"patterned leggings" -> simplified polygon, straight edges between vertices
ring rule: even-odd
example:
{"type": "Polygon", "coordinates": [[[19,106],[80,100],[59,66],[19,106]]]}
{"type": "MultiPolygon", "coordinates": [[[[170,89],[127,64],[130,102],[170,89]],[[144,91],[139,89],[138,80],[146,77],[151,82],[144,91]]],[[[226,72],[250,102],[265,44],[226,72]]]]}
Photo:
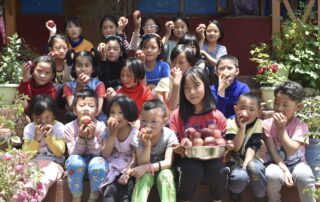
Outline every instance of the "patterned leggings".
{"type": "Polygon", "coordinates": [[[136,182],[132,196],[132,202],[146,202],[151,189],[154,184],[154,180],[156,179],[157,186],[161,201],[171,202],[175,202],[176,200],[176,193],[174,179],[173,173],[171,169],[165,169],[158,172],[153,176],[149,173],[147,173],[136,181],[136,182]]]}
{"type": "Polygon", "coordinates": [[[101,183],[102,179],[106,178],[108,171],[108,166],[107,161],[103,158],[98,156],[88,155],[71,155],[66,162],[66,168],[68,176],[68,185],[73,196],[76,197],[81,197],[83,190],[83,178],[87,173],[90,183],[90,198],[97,199],[100,193],[99,187],[101,183]]]}

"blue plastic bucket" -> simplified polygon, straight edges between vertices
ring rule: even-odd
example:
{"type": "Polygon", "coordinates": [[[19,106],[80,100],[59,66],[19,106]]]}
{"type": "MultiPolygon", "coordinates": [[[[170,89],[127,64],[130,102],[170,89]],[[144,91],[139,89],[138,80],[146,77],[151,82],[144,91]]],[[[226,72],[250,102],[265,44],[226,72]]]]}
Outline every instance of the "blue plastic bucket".
{"type": "Polygon", "coordinates": [[[316,182],[320,182],[320,139],[311,139],[310,137],[309,141],[309,145],[307,146],[306,147],[306,152],[305,154],[306,160],[310,166],[312,170],[316,180],[316,182]]]}

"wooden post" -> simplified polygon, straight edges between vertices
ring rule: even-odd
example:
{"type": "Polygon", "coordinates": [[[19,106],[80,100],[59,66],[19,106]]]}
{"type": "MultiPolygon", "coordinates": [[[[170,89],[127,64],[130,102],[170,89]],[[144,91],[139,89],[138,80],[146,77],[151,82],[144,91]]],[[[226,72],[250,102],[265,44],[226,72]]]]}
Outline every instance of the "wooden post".
{"type": "Polygon", "coordinates": [[[12,36],[16,31],[16,0],[6,0],[5,3],[4,9],[5,19],[5,23],[6,35],[8,36],[12,36]]]}
{"type": "Polygon", "coordinates": [[[272,0],[272,34],[279,33],[280,33],[280,0],[272,0]]]}
{"type": "MultiPolygon", "coordinates": [[[[306,22],[309,15],[315,2],[315,0],[310,0],[308,4],[307,8],[303,16],[303,22],[305,23],[306,22]]],[[[319,0],[318,1],[319,3],[319,0]]]]}
{"type": "Polygon", "coordinates": [[[296,17],[293,11],[289,2],[287,1],[289,0],[283,0],[284,4],[286,8],[289,13],[289,17],[290,17],[292,21],[296,21],[296,17]]]}
{"type": "Polygon", "coordinates": [[[320,27],[320,0],[318,0],[318,24],[320,27]]]}

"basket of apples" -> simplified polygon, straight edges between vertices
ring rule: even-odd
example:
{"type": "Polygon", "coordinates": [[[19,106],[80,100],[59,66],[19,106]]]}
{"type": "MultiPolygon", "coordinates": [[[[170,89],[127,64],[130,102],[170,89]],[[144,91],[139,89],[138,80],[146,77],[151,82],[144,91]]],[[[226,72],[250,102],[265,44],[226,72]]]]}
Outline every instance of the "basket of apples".
{"type": "Polygon", "coordinates": [[[197,129],[191,127],[186,129],[185,132],[185,137],[181,139],[181,145],[185,147],[185,153],[186,157],[199,159],[204,160],[215,159],[223,157],[225,149],[226,142],[225,141],[221,134],[221,132],[219,129],[215,128],[215,125],[209,125],[208,128],[203,128],[200,130],[195,130],[197,129]]]}

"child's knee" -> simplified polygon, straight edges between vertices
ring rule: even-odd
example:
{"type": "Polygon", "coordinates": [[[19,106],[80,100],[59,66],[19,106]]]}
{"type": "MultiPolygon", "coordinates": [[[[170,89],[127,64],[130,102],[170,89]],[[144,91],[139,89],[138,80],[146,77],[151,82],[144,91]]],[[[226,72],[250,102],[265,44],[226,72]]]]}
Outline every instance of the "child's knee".
{"type": "Polygon", "coordinates": [[[86,165],[84,160],[81,156],[77,155],[72,155],[67,159],[66,164],[66,168],[69,169],[75,169],[79,171],[77,172],[81,172],[78,170],[82,170],[84,171],[86,167],[86,165]]]}
{"type": "Polygon", "coordinates": [[[158,176],[157,181],[161,183],[163,182],[172,183],[174,182],[174,177],[173,173],[171,169],[165,169],[160,171],[158,176]]]}
{"type": "Polygon", "coordinates": [[[108,173],[108,166],[107,162],[104,158],[100,157],[95,157],[89,162],[88,167],[89,174],[94,174],[99,175],[97,174],[106,173],[104,174],[108,173]]]}
{"type": "Polygon", "coordinates": [[[261,163],[254,161],[250,161],[248,164],[246,169],[247,169],[249,176],[250,174],[250,179],[253,181],[257,181],[261,179],[262,178],[266,178],[264,177],[265,175],[265,168],[262,163],[261,163]]]}

